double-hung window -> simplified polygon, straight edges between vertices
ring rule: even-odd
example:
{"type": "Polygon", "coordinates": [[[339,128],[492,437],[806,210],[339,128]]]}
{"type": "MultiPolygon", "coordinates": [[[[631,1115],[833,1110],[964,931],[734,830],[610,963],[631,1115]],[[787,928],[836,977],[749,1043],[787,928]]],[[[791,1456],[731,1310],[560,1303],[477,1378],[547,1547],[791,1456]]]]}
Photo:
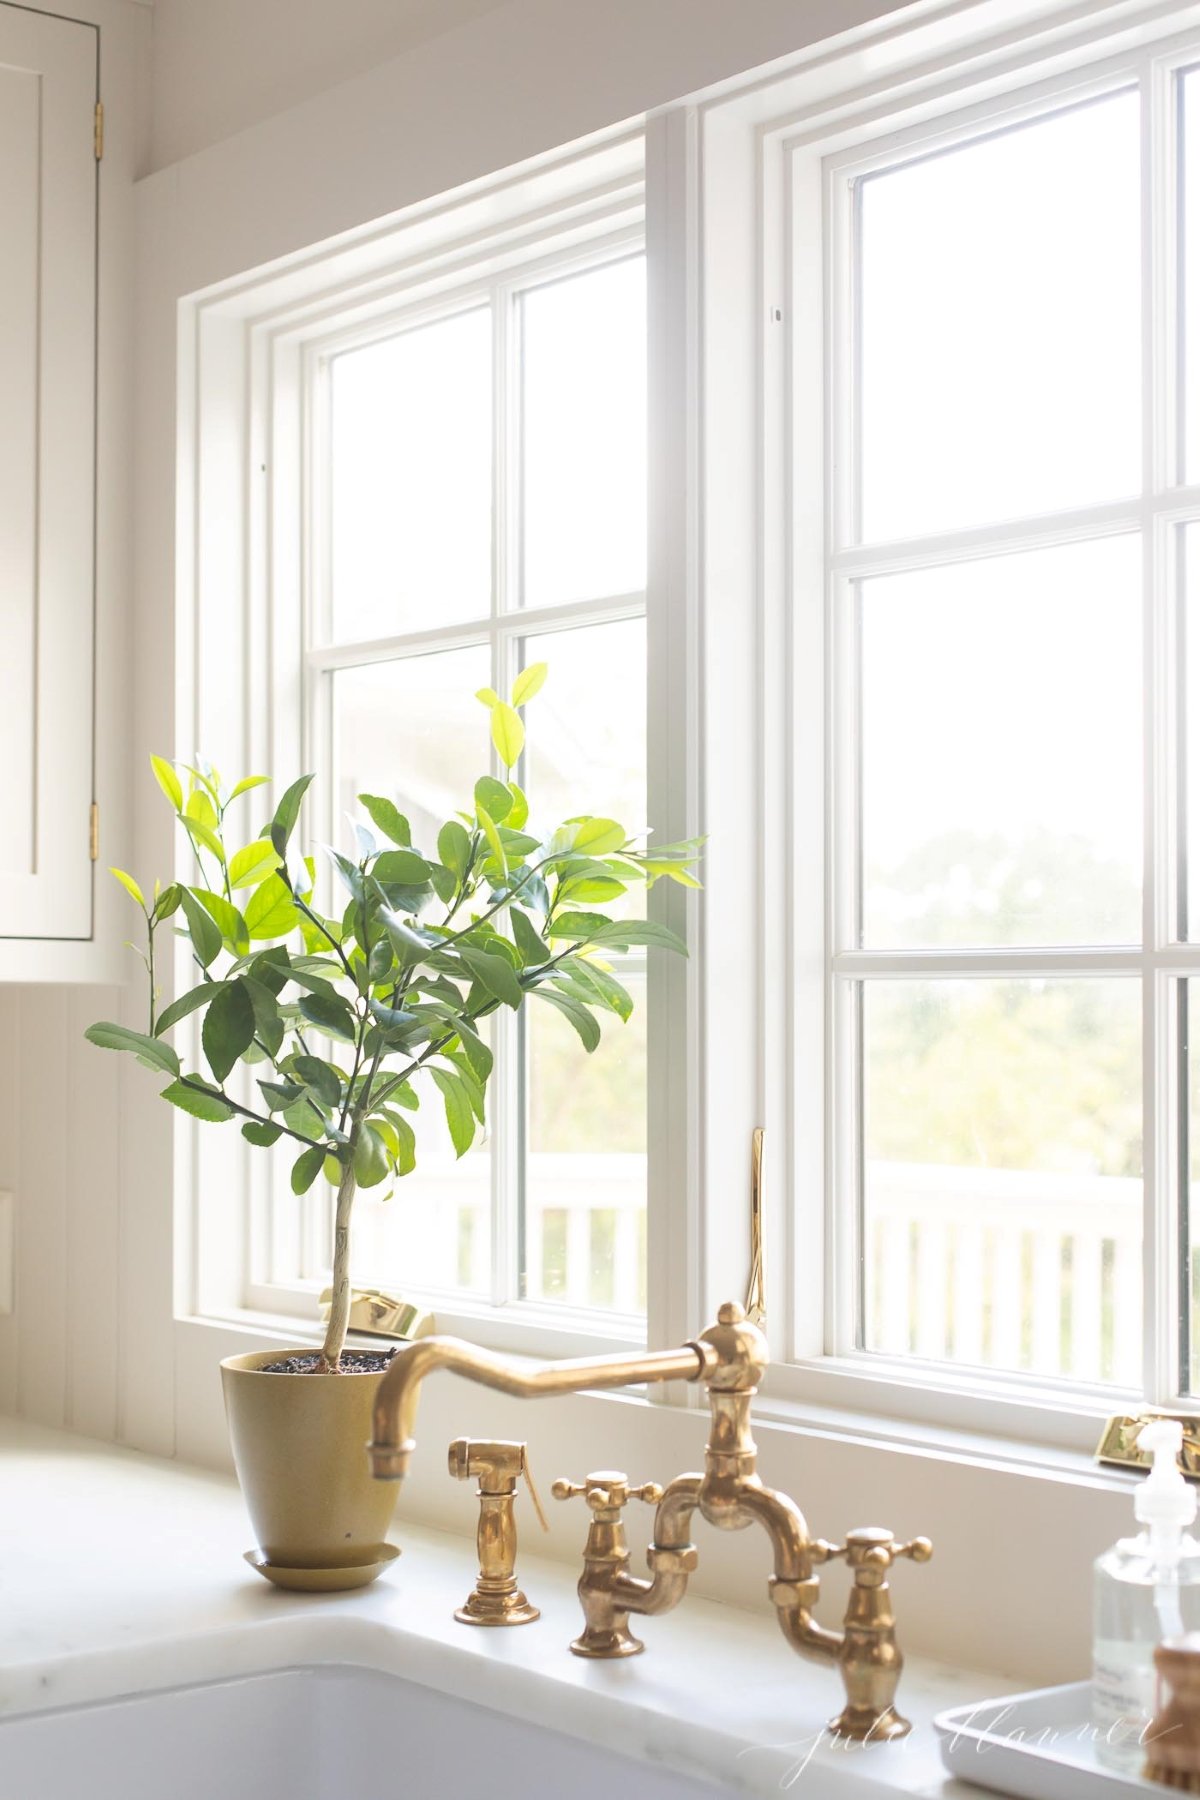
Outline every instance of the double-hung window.
{"type": "MultiPolygon", "coordinates": [[[[363,793],[386,796],[410,820],[415,844],[434,842],[441,823],[472,804],[473,780],[490,766],[489,712],[475,696],[486,688],[507,695],[522,667],[545,661],[549,678],[527,711],[528,746],[516,776],[529,796],[531,830],[586,810],[619,819],[634,834],[646,830],[646,294],[641,238],[627,232],[581,246],[542,245],[535,257],[438,293],[436,298],[322,336],[305,357],[307,601],[302,686],[306,765],[323,772],[314,791],[320,838],[339,844],[363,793]]],[[[560,1013],[541,1006],[488,1021],[495,1060],[485,1127],[469,1154],[456,1160],[435,1092],[414,1117],[418,1167],[382,1202],[365,1190],[356,1203],[354,1280],[448,1308],[523,1307],[527,1318],[580,1319],[635,1333],[645,1315],[647,1043],[644,958],[630,953],[616,960],[636,1007],[627,1026],[614,1019],[589,1057],[560,1013]]],[[[285,1294],[327,1276],[331,1198],[318,1188],[300,1208],[285,1187],[269,1203],[268,1285],[285,1294]]]]}
{"type": "Polygon", "coordinates": [[[880,135],[877,126],[822,157],[828,405],[825,427],[829,829],[826,988],[829,1087],[827,1349],[862,1376],[1112,1406],[1114,1389],[1162,1402],[1194,1390],[1197,1373],[1191,1123],[1198,1078],[1189,1026],[1200,976],[1200,685],[1197,649],[1200,548],[1200,264],[1200,42],[1094,63],[880,135]]]}

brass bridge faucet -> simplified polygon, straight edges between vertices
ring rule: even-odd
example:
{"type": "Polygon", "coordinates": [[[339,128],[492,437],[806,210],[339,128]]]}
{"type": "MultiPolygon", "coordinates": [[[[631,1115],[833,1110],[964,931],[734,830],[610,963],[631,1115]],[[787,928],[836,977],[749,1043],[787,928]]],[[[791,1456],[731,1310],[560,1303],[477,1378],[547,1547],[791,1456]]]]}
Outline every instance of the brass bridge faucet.
{"type": "Polygon", "coordinates": [[[434,1336],[411,1341],[397,1352],[377,1391],[369,1456],[375,1478],[399,1480],[407,1473],[419,1387],[425,1375],[441,1367],[516,1397],[534,1397],[653,1381],[704,1380],[712,1418],[703,1474],[683,1474],[660,1491],[651,1484],[634,1491],[616,1470],[593,1474],[585,1484],[555,1483],[556,1495],[584,1494],[592,1513],[580,1593],[586,1628],[571,1648],[583,1656],[626,1657],[643,1647],[627,1628],[630,1613],[646,1616],[669,1611],[681,1601],[698,1556],[689,1536],[693,1513],[721,1531],[761,1524],[772,1543],[774,1567],[768,1587],[784,1637],[802,1657],[838,1663],[846,1687],[846,1705],[830,1727],[846,1738],[877,1741],[904,1736],[911,1727],[893,1706],[903,1660],[896,1640],[887,1576],[896,1557],[927,1561],[932,1549],[927,1538],[897,1545],[889,1531],[873,1528],[850,1532],[841,1547],[811,1538],[803,1514],[789,1497],[764,1486],[757,1472],[749,1409],[770,1358],[765,1337],[736,1302],[726,1302],[713,1326],[679,1350],[534,1364],[490,1353],[462,1339],[434,1336]],[[820,1589],[813,1565],[844,1556],[854,1576],[843,1632],[825,1629],[812,1617],[820,1589]],[[656,1506],[648,1581],[630,1575],[621,1515],[624,1504],[634,1494],[656,1506]]]}

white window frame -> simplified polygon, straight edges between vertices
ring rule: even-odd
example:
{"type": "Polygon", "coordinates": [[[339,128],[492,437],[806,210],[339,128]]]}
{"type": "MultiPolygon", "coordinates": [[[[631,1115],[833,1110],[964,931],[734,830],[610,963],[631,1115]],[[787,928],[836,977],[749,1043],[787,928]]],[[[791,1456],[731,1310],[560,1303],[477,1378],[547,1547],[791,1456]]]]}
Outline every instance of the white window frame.
{"type": "MultiPolygon", "coordinates": [[[[483,647],[489,659],[488,681],[497,692],[507,693],[517,675],[522,641],[542,633],[646,618],[646,589],[534,607],[519,604],[519,382],[519,297],[544,286],[645,254],[644,229],[631,225],[567,248],[556,245],[553,229],[530,258],[504,274],[468,282],[439,297],[330,331],[305,343],[301,367],[305,494],[301,520],[306,650],[303,663],[303,767],[316,770],[310,816],[322,841],[336,842],[343,828],[328,772],[333,768],[334,736],[331,673],[433,652],[483,647]],[[328,451],[330,365],[337,356],[481,307],[491,307],[494,531],[490,610],[471,619],[364,640],[338,639],[334,633],[329,535],[331,473],[328,451]]],[[[521,1060],[525,1052],[524,1018],[495,1015],[496,1068],[488,1088],[491,1129],[491,1300],[472,1298],[460,1289],[408,1284],[405,1295],[437,1309],[439,1320],[468,1313],[472,1321],[499,1315],[515,1327],[528,1323],[634,1345],[645,1341],[645,1315],[522,1298],[519,1261],[520,1167],[521,1060]]],[[[283,1180],[269,1198],[245,1292],[252,1307],[291,1314],[310,1309],[329,1276],[322,1272],[332,1240],[332,1194],[319,1184],[299,1203],[283,1180]],[[298,1248],[299,1278],[293,1282],[265,1274],[293,1255],[298,1248]],[[289,1249],[278,1256],[277,1232],[289,1249]]],[[[645,953],[629,952],[618,959],[625,975],[646,977],[645,953]]],[[[387,1283],[388,1270],[363,1270],[364,1279],[387,1283]]],[[[493,752],[490,772],[503,773],[493,752]]]]}
{"type": "MultiPolygon", "coordinates": [[[[853,1092],[853,1034],[828,995],[851,978],[906,962],[913,975],[965,962],[933,952],[882,956],[846,948],[846,808],[826,795],[826,769],[853,766],[833,739],[836,720],[853,719],[851,697],[833,687],[851,664],[836,644],[826,578],[826,544],[837,580],[1007,547],[1071,541],[1089,532],[1143,528],[1148,543],[1200,509],[1200,488],[1167,488],[1173,428],[1165,347],[1173,341],[1175,287],[1160,225],[1173,196],[1172,146],[1146,125],[1143,146],[1167,197],[1157,221],[1146,218],[1142,283],[1152,330],[1145,495],[1026,526],[951,533],[942,540],[858,550],[844,547],[845,490],[826,493],[826,433],[849,426],[831,415],[834,394],[850,395],[852,294],[844,290],[850,177],[1026,114],[1132,84],[1161,96],[1175,69],[1200,60],[1195,7],[1102,6],[1088,20],[1046,15],[1018,39],[1014,16],[981,6],[1002,29],[979,44],[882,77],[846,59],[862,80],[824,89],[812,71],[716,107],[709,138],[742,143],[742,197],[753,179],[756,282],[731,328],[729,302],[706,338],[706,360],[754,357],[761,486],[757,521],[706,486],[710,533],[757,545],[761,733],[758,790],[763,839],[792,847],[766,856],[791,898],[785,916],[767,920],[767,952],[792,973],[790,1006],[764,991],[759,1002],[767,1060],[760,1085],[764,1115],[781,1120],[794,1152],[775,1153],[773,1180],[783,1191],[772,1261],[793,1271],[787,1305],[775,1315],[770,1390],[783,1407],[817,1405],[1090,1449],[1101,1418],[1142,1397],[1124,1389],[975,1371],[855,1350],[856,1122],[852,1107],[835,1116],[830,1071],[840,1057],[843,1091],[853,1092]]],[[[1147,822],[1160,826],[1146,881],[1146,950],[981,953],[976,962],[993,974],[1111,969],[1141,976],[1147,994],[1145,1094],[1157,1094],[1161,1121],[1177,1103],[1177,1067],[1165,996],[1172,975],[1200,970],[1199,947],[1170,942],[1166,907],[1173,888],[1161,825],[1176,797],[1169,760],[1158,747],[1147,762],[1147,822]]],[[[1146,1280],[1165,1293],[1176,1253],[1170,1223],[1176,1181],[1164,1133],[1146,1109],[1146,1280]]],[[[1171,703],[1169,610],[1173,603],[1161,555],[1147,640],[1147,721],[1171,703]]],[[[1146,1309],[1146,1398],[1159,1405],[1177,1401],[1170,1319],[1146,1309]]],[[[704,226],[715,247],[706,265],[707,297],[733,251],[735,189],[710,203],[704,226]]]]}
{"type": "MultiPolygon", "coordinates": [[[[181,422],[195,475],[194,493],[185,492],[180,534],[193,559],[184,565],[184,630],[193,645],[194,679],[184,684],[179,740],[202,742],[222,767],[286,770],[328,766],[328,723],[317,701],[326,671],[408,651],[487,640],[498,684],[513,678],[517,640],[536,632],[648,615],[648,794],[650,817],[668,838],[695,831],[683,770],[663,723],[673,672],[665,625],[644,592],[501,612],[498,580],[488,618],[360,645],[322,646],[320,633],[299,625],[295,597],[301,593],[307,622],[323,603],[325,550],[304,524],[321,516],[311,499],[325,476],[318,453],[324,375],[331,355],[495,295],[503,295],[645,250],[645,202],[643,133],[626,131],[474,197],[422,211],[410,224],[201,295],[186,314],[181,422]],[[229,429],[245,432],[244,462],[228,457],[229,429]]],[[[686,1180],[678,1075],[666,1051],[672,1037],[685,1040],[689,984],[657,966],[669,959],[631,956],[628,968],[647,967],[650,1042],[648,1129],[648,1304],[645,1318],[515,1298],[515,1231],[498,1232],[496,1283],[505,1298],[499,1305],[455,1293],[414,1295],[435,1306],[438,1326],[499,1347],[559,1355],[618,1349],[662,1336],[670,1304],[652,1244],[679,1239],[663,1212],[677,1204],[686,1180]]],[[[266,1159],[217,1134],[197,1133],[184,1122],[176,1131],[189,1170],[181,1193],[188,1253],[177,1270],[177,1309],[191,1317],[277,1332],[283,1319],[300,1337],[312,1331],[318,1280],[272,1281],[272,1177],[266,1159]]],[[[297,1237],[314,1267],[323,1225],[319,1204],[296,1213],[297,1237]]],[[[514,1220],[515,1188],[511,1153],[499,1176],[498,1223],[514,1220]]],[[[684,907],[660,885],[651,896],[651,913],[680,926],[684,907]]],[[[661,577],[662,549],[651,542],[647,594],[661,577]]],[[[331,802],[314,789],[319,837],[331,802]]],[[[497,532],[499,558],[512,555],[497,532]]],[[[496,432],[512,429],[497,411],[496,432]]]]}

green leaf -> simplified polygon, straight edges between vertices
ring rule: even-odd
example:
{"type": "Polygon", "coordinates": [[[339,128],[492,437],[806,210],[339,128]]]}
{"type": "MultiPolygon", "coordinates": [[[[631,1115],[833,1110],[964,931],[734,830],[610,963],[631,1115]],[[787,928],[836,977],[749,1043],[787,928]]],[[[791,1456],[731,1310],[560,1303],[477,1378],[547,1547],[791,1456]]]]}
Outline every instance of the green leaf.
{"type": "Polygon", "coordinates": [[[297,823],[302,801],[315,776],[309,774],[299,778],[288,787],[277,806],[268,834],[269,838],[281,857],[285,855],[287,846],[297,823]]]}
{"type": "Polygon", "coordinates": [[[381,853],[372,864],[370,872],[381,884],[420,887],[428,883],[430,866],[428,862],[411,850],[398,849],[381,853]]]}
{"type": "Polygon", "coordinates": [[[482,807],[478,809],[477,816],[491,850],[504,876],[508,874],[508,863],[506,854],[496,826],[487,810],[482,807]]]}
{"type": "Polygon", "coordinates": [[[300,1152],[293,1165],[291,1173],[291,1189],[297,1195],[305,1194],[312,1185],[321,1169],[325,1156],[325,1149],[319,1145],[300,1152]]]}
{"type": "Polygon", "coordinates": [[[465,828],[458,821],[452,820],[442,826],[437,842],[440,861],[461,880],[466,874],[471,860],[471,839],[465,828]]]}
{"type": "Polygon", "coordinates": [[[250,948],[250,939],[246,921],[240,911],[222,896],[205,889],[194,889],[193,892],[217,925],[224,943],[235,955],[244,955],[250,948]]]}
{"type": "Polygon", "coordinates": [[[196,1010],[209,1004],[221,989],[222,984],[214,981],[206,981],[169,1004],[160,1015],[156,1024],[156,1036],[161,1035],[196,1010]]]}
{"type": "Polygon", "coordinates": [[[491,735],[498,754],[506,769],[511,769],[519,761],[525,738],[524,726],[515,710],[507,703],[499,702],[491,709],[491,735]]]}
{"type": "Polygon", "coordinates": [[[628,835],[623,826],[611,819],[596,817],[588,817],[579,821],[573,847],[576,851],[594,856],[603,856],[619,850],[628,842],[628,835]]]}
{"type": "Polygon", "coordinates": [[[320,994],[311,994],[302,998],[299,1004],[301,1014],[310,1022],[330,1035],[354,1043],[356,1032],[354,1015],[348,1003],[342,998],[335,996],[331,998],[320,994]]]}
{"type": "Polygon", "coordinates": [[[411,843],[411,834],[408,820],[402,815],[392,801],[382,797],[368,794],[359,794],[358,799],[377,828],[394,843],[407,849],[411,843]]]}
{"type": "Polygon", "coordinates": [[[389,1171],[386,1147],[382,1139],[371,1126],[364,1124],[354,1150],[354,1174],[359,1187],[366,1188],[377,1186],[385,1179],[389,1171]]]}
{"type": "Polygon", "coordinates": [[[241,983],[250,999],[254,1014],[256,1036],[272,1059],[279,1054],[285,1034],[285,1025],[280,1010],[275,991],[269,986],[246,973],[241,979],[241,983]]]}
{"type": "Polygon", "coordinates": [[[170,762],[158,755],[151,755],[149,760],[152,770],[161,789],[177,812],[181,812],[183,808],[183,790],[178,774],[170,762]]]}
{"type": "Polygon", "coordinates": [[[185,820],[203,828],[210,833],[216,832],[219,822],[217,810],[208,792],[203,788],[196,787],[188,796],[184,810],[185,820]]]}
{"type": "Polygon", "coordinates": [[[406,968],[413,966],[429,957],[437,948],[436,943],[428,942],[403,919],[393,912],[382,911],[380,918],[401,964],[406,968]]]}
{"type": "Polygon", "coordinates": [[[185,817],[183,821],[194,842],[210,851],[223,866],[225,862],[225,850],[220,840],[212,829],[197,819],[185,817]]]}
{"type": "Polygon", "coordinates": [[[570,910],[561,914],[557,918],[547,921],[544,934],[551,939],[575,939],[589,942],[611,923],[603,913],[570,910]]]}
{"type": "Polygon", "coordinates": [[[291,1059],[288,1065],[328,1108],[333,1109],[341,1102],[342,1082],[338,1072],[331,1064],[317,1057],[300,1054],[291,1059]]]}
{"type": "Polygon", "coordinates": [[[239,979],[222,987],[207,1010],[202,1029],[202,1043],[205,1056],[217,1082],[222,1085],[253,1040],[255,1033],[255,1018],[253,1004],[243,981],[239,979]]]}
{"type": "Polygon", "coordinates": [[[281,1126],[265,1122],[247,1121],[241,1127],[243,1137],[249,1142],[260,1147],[271,1147],[283,1135],[281,1126]]]}
{"type": "Polygon", "coordinates": [[[538,965],[550,959],[551,952],[522,908],[514,904],[509,909],[508,915],[512,926],[514,939],[524,965],[538,965]]]}
{"type": "Polygon", "coordinates": [[[592,989],[601,1002],[624,1021],[628,1021],[633,1011],[633,1000],[627,990],[607,971],[598,967],[596,963],[580,956],[572,959],[565,967],[569,967],[575,977],[587,989],[592,989]]]}
{"type": "Polygon", "coordinates": [[[512,964],[501,954],[479,950],[463,944],[458,946],[458,952],[463,962],[488,993],[515,1010],[519,1009],[523,998],[523,992],[512,964]]]}
{"type": "Polygon", "coordinates": [[[409,1011],[391,1008],[375,998],[371,998],[368,1003],[372,1015],[390,1038],[394,1034],[402,1038],[411,1034],[414,1028],[423,1029],[422,1020],[415,1014],[409,1011]]]}
{"type": "Polygon", "coordinates": [[[212,916],[190,888],[180,887],[180,901],[187,923],[188,931],[196,956],[202,967],[208,968],[222,949],[222,933],[212,916]]]}
{"type": "Polygon", "coordinates": [[[282,1110],[281,1117],[289,1129],[300,1136],[319,1143],[323,1142],[328,1128],[327,1122],[307,1098],[301,1098],[282,1110]]]}
{"type": "Polygon", "coordinates": [[[416,1146],[415,1133],[409,1122],[400,1115],[389,1111],[388,1120],[397,1140],[397,1148],[395,1152],[395,1172],[402,1176],[411,1172],[416,1167],[416,1146]]]}
{"type": "Polygon", "coordinates": [[[457,1028],[463,1052],[481,1086],[486,1082],[492,1070],[494,1058],[490,1048],[465,1021],[459,1020],[457,1028]]]}
{"type": "Polygon", "coordinates": [[[457,1073],[431,1066],[430,1072],[443,1097],[448,1128],[457,1156],[461,1158],[471,1146],[474,1140],[476,1119],[466,1087],[457,1073]]]}
{"type": "Polygon", "coordinates": [[[487,812],[496,824],[504,823],[513,809],[514,797],[508,785],[489,776],[483,776],[475,783],[474,796],[477,810],[487,812]]]}
{"type": "Polygon", "coordinates": [[[156,896],[152,914],[153,923],[157,924],[172,916],[179,909],[181,898],[181,887],[177,884],[171,883],[156,896]]]}
{"type": "Polygon", "coordinates": [[[475,697],[484,705],[490,708],[500,703],[500,696],[489,686],[476,691],[475,697]]]}
{"type": "Polygon", "coordinates": [[[250,940],[259,941],[283,937],[295,930],[301,919],[286,883],[277,875],[269,877],[256,887],[246,906],[245,921],[250,940]]]}
{"type": "Polygon", "coordinates": [[[529,816],[529,807],[527,799],[523,791],[519,785],[513,782],[508,782],[508,788],[513,797],[513,807],[506,820],[509,827],[515,830],[521,830],[525,825],[529,816]]]}
{"type": "Polygon", "coordinates": [[[544,661],[531,664],[520,673],[514,682],[511,696],[513,707],[523,706],[539,692],[545,681],[548,671],[548,666],[544,661]]]}
{"type": "Polygon", "coordinates": [[[111,867],[110,872],[121,884],[138,905],[144,909],[146,905],[145,898],[139,885],[133,877],[124,871],[116,867],[111,867]]]}
{"type": "Polygon", "coordinates": [[[303,1089],[299,1084],[289,1081],[278,1082],[260,1079],[258,1085],[270,1112],[284,1112],[303,1098],[303,1089]]]}
{"type": "Polygon", "coordinates": [[[178,1056],[172,1047],[156,1038],[111,1022],[99,1021],[85,1031],[86,1039],[99,1047],[120,1050],[134,1054],[143,1065],[177,1076],[180,1068],[178,1056]]]}
{"type": "Polygon", "coordinates": [[[581,1003],[545,985],[534,990],[539,998],[555,1006],[572,1024],[589,1054],[594,1051],[601,1039],[600,1027],[591,1012],[581,1003]]]}
{"type": "Polygon", "coordinates": [[[234,787],[229,797],[230,802],[239,797],[246,792],[268,783],[270,777],[259,775],[253,775],[241,779],[234,787]]]}
{"type": "Polygon", "coordinates": [[[229,880],[233,888],[257,886],[279,867],[281,857],[267,838],[255,840],[235,853],[229,863],[229,880]]]}
{"type": "Polygon", "coordinates": [[[161,1091],[161,1096],[192,1116],[207,1122],[224,1122],[233,1117],[233,1110],[222,1097],[206,1085],[194,1086],[177,1080],[161,1091]]]}
{"type": "Polygon", "coordinates": [[[598,878],[584,878],[565,882],[558,888],[558,899],[572,902],[601,903],[611,901],[624,895],[627,890],[626,884],[612,877],[605,876],[598,878]]]}
{"type": "Polygon", "coordinates": [[[637,944],[667,948],[685,956],[689,954],[682,938],[669,928],[654,921],[644,920],[623,921],[608,921],[599,929],[592,933],[592,942],[606,944],[613,948],[625,949],[637,944]]]}

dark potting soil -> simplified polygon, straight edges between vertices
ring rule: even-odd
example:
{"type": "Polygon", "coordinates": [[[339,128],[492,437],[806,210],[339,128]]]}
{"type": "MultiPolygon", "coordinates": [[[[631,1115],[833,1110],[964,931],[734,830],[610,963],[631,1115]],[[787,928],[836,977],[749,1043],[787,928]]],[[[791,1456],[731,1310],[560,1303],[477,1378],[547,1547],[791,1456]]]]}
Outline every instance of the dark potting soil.
{"type": "MultiPolygon", "coordinates": [[[[346,1373],[380,1373],[387,1369],[396,1351],[398,1346],[378,1351],[343,1351],[341,1359],[341,1372],[346,1373]]],[[[259,1371],[265,1373],[316,1374],[324,1372],[320,1353],[314,1353],[287,1357],[261,1367],[259,1371]]]]}

